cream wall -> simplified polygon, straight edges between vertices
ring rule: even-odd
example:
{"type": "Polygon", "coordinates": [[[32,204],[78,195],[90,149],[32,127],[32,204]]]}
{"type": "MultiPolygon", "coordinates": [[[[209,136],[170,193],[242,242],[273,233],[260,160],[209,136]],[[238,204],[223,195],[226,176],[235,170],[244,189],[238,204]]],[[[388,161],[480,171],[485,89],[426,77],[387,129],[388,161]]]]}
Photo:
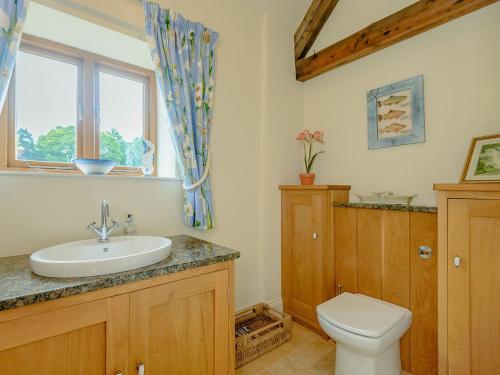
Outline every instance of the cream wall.
{"type": "Polygon", "coordinates": [[[268,2],[269,9],[266,15],[265,33],[266,39],[264,58],[267,67],[266,78],[266,93],[264,97],[264,118],[262,136],[262,202],[263,206],[262,215],[263,254],[262,259],[263,283],[262,300],[267,301],[273,301],[281,296],[281,195],[277,185],[297,183],[302,164],[302,151],[295,139],[295,135],[303,126],[303,84],[295,80],[294,53],[294,45],[293,36],[309,5],[309,1],[295,1],[292,6],[290,1],[284,0],[274,0],[268,2]]]}
{"type": "MultiPolygon", "coordinates": [[[[295,81],[293,62],[293,33],[311,1],[261,0],[251,2],[240,0],[161,0],[161,5],[177,10],[189,18],[204,23],[219,31],[215,112],[212,139],[212,175],[216,221],[216,229],[206,234],[185,229],[181,222],[182,194],[180,181],[156,179],[104,178],[0,174],[0,195],[5,198],[0,206],[0,255],[28,253],[40,247],[65,241],[92,237],[84,230],[87,223],[98,218],[100,199],[110,199],[112,215],[122,221],[129,211],[135,215],[141,233],[166,234],[186,233],[240,250],[241,258],[236,262],[237,308],[280,297],[280,194],[276,185],[297,182],[297,175],[301,170],[301,150],[294,140],[295,133],[303,127],[324,128],[326,135],[325,154],[320,157],[316,166],[319,183],[350,183],[355,193],[390,189],[402,193],[419,193],[417,203],[432,204],[436,201],[431,184],[438,181],[457,181],[470,138],[474,135],[498,132],[500,125],[500,71],[500,51],[495,47],[500,36],[500,4],[494,5],[335,70],[303,84],[295,81]],[[427,143],[382,150],[368,151],[366,135],[366,91],[416,74],[424,74],[427,143]]],[[[142,8],[132,0],[105,2],[94,0],[38,0],[61,9],[138,37],[143,21],[142,8]]],[[[370,1],[341,1],[313,48],[318,50],[373,21],[412,2],[399,0],[377,2],[377,8],[370,1]]]]}
{"type": "MultiPolygon", "coordinates": [[[[279,195],[275,185],[288,181],[296,175],[298,163],[287,163],[293,139],[283,137],[282,132],[289,128],[299,129],[302,121],[302,86],[293,80],[292,34],[307,5],[307,0],[288,6],[285,0],[275,1],[214,0],[209,2],[196,0],[160,0],[161,5],[176,10],[190,19],[202,22],[220,33],[217,50],[217,71],[214,122],[211,145],[212,153],[212,179],[216,229],[206,234],[185,229],[181,223],[182,195],[180,181],[158,180],[0,174],[0,194],[8,199],[0,205],[0,256],[27,253],[41,247],[66,241],[92,237],[84,228],[90,220],[98,219],[100,201],[105,198],[110,200],[112,216],[123,220],[129,211],[135,215],[141,233],[170,235],[182,232],[239,250],[242,256],[236,263],[236,305],[241,308],[263,300],[264,294],[275,297],[280,284],[269,289],[263,285],[263,270],[276,273],[280,270],[266,268],[268,262],[279,263],[279,195]],[[289,20],[288,13],[280,14],[286,5],[296,21],[289,20]]],[[[89,0],[39,0],[38,2],[139,38],[144,21],[142,7],[132,0],[106,2],[89,0]]],[[[276,283],[274,274],[266,283],[276,283]]]]}
{"type": "Polygon", "coordinates": [[[0,195],[2,199],[0,206],[0,256],[25,254],[44,247],[70,241],[96,237],[85,228],[92,221],[100,222],[100,202],[106,198],[110,204],[110,216],[121,224],[125,222],[128,213],[133,214],[140,234],[157,235],[170,235],[183,233],[183,225],[180,219],[183,210],[182,203],[181,182],[165,179],[134,178],[118,176],[92,177],[88,176],[64,176],[0,172],[0,195]]]}
{"type": "MultiPolygon", "coordinates": [[[[319,183],[351,183],[353,194],[389,190],[405,194],[419,193],[414,203],[432,205],[436,203],[436,196],[432,189],[433,182],[458,182],[470,140],[474,136],[500,132],[500,50],[497,46],[500,39],[500,4],[497,3],[322,75],[304,84],[304,127],[325,129],[326,154],[317,159],[316,171],[319,183]],[[366,94],[368,90],[420,74],[424,74],[426,143],[369,151],[367,147],[367,115],[366,94]]],[[[369,2],[361,0],[340,1],[313,47],[317,51],[381,17],[413,2],[400,0],[369,2]]],[[[357,200],[352,193],[351,200],[357,200]]]]}

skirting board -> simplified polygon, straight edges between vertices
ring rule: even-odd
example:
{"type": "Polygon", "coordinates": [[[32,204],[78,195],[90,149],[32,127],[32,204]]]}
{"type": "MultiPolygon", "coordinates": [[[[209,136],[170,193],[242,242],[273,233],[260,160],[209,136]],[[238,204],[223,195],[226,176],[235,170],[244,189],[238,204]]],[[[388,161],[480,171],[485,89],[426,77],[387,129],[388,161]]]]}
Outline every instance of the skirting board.
{"type": "Polygon", "coordinates": [[[283,302],[281,298],[276,298],[276,299],[269,301],[266,302],[269,306],[276,310],[280,312],[283,312],[283,302]]]}

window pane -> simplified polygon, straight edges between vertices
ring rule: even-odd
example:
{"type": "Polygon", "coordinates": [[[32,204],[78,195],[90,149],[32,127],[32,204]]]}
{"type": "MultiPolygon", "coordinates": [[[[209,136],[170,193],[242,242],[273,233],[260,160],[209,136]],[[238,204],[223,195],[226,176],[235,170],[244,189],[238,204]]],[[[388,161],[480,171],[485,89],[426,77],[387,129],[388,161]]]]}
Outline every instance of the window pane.
{"type": "Polygon", "coordinates": [[[19,51],[16,63],[15,105],[16,117],[16,160],[27,160],[57,162],[70,162],[76,157],[77,147],[76,135],[77,115],[78,81],[78,66],[74,64],[40,56],[29,52],[19,51]]]}
{"type": "Polygon", "coordinates": [[[119,166],[133,166],[138,167],[142,165],[142,141],[144,136],[145,92],[145,84],[139,81],[116,75],[103,72],[99,72],[100,125],[100,158],[114,160],[119,166]]]}

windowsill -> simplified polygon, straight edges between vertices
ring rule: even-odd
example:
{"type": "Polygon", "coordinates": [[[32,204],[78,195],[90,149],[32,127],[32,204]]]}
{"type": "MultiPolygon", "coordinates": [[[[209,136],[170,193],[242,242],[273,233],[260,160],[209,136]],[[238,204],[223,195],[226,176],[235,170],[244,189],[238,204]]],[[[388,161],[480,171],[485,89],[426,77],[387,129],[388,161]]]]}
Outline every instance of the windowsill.
{"type": "Polygon", "coordinates": [[[32,171],[0,170],[0,177],[5,176],[31,176],[48,177],[81,178],[91,178],[102,179],[102,178],[139,180],[166,181],[180,182],[183,180],[178,177],[164,177],[152,176],[130,175],[119,175],[115,174],[111,175],[88,175],[77,173],[54,173],[39,171],[32,171]]]}

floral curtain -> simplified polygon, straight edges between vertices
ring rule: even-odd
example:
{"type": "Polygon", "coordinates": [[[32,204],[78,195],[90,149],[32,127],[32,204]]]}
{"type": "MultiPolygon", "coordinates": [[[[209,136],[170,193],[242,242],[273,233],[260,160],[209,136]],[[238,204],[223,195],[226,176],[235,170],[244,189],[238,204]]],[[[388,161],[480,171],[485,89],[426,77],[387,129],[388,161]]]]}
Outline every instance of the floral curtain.
{"type": "Polygon", "coordinates": [[[26,11],[30,0],[0,0],[0,108],[3,106],[8,89],[10,80],[15,63],[16,57],[20,42],[23,28],[26,17],[26,11]]]}
{"type": "Polygon", "coordinates": [[[184,221],[187,226],[206,231],[214,227],[213,211],[209,175],[209,136],[212,119],[214,84],[214,69],[215,57],[214,48],[218,34],[201,24],[186,20],[179,14],[161,8],[156,4],[145,1],[146,33],[155,67],[158,85],[167,109],[169,126],[183,179],[184,195],[184,221]]]}

